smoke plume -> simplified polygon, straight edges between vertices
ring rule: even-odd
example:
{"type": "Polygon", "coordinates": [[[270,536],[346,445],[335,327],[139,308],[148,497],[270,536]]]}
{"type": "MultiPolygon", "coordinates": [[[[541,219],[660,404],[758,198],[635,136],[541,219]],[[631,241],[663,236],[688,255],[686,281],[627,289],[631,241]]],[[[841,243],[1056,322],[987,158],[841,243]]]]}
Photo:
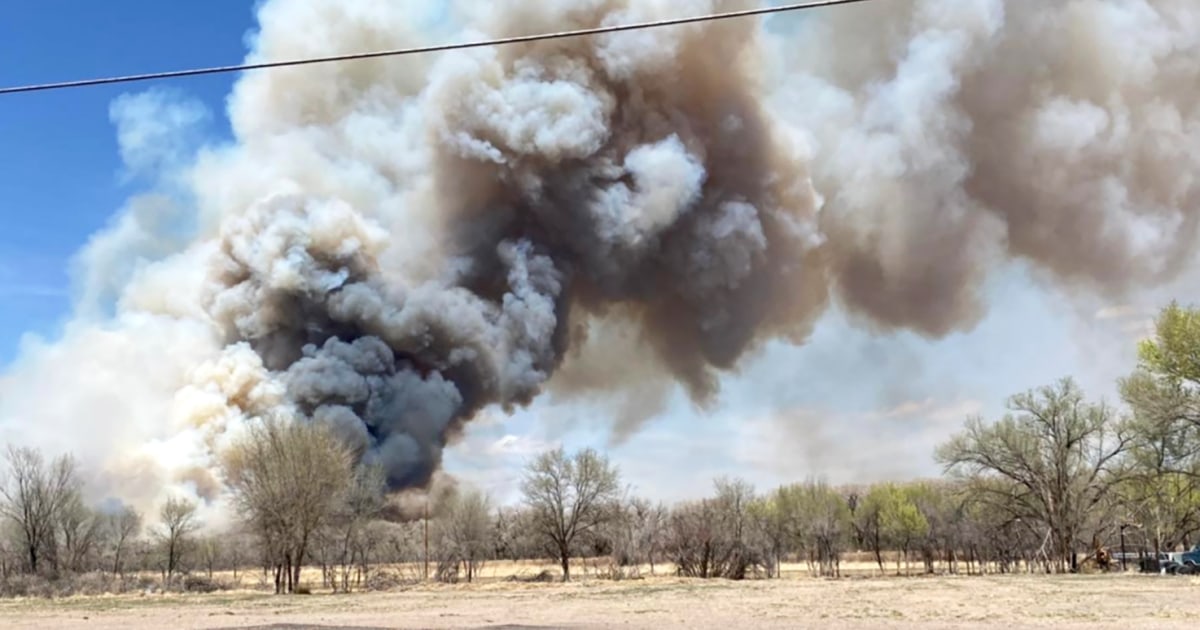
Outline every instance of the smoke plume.
{"type": "Polygon", "coordinates": [[[790,100],[810,106],[786,117],[812,131],[819,147],[813,165],[815,185],[827,198],[821,214],[821,232],[829,238],[830,277],[846,305],[885,327],[905,327],[934,336],[969,327],[982,313],[979,284],[1001,255],[1025,260],[1063,286],[1118,297],[1135,288],[1168,281],[1189,264],[1196,239],[1199,188],[1193,175],[1200,156],[1194,149],[1200,122],[1196,85],[1200,67],[1188,60],[1200,44],[1200,9],[1185,0],[1086,0],[1008,3],[997,0],[877,2],[827,14],[798,28],[787,58],[810,67],[774,97],[781,108],[790,100]]]}
{"type": "MultiPolygon", "coordinates": [[[[148,502],[159,492],[146,478],[183,484],[217,500],[215,456],[252,419],[268,415],[331,424],[364,459],[384,464],[394,490],[426,486],[438,469],[443,449],[481,408],[524,406],[548,388],[561,397],[606,395],[614,403],[624,435],[662,404],[666,383],[678,382],[700,406],[717,395],[720,376],[773,338],[802,344],[832,299],[879,330],[906,329],[935,337],[971,327],[985,310],[980,283],[1005,259],[1024,260],[1066,289],[1114,296],[1175,277],[1190,261],[1196,240],[1200,158],[1200,11],[1191,0],[1087,0],[1007,3],[1000,0],[880,0],[764,22],[737,20],[456,52],[254,72],[239,79],[228,104],[235,142],[167,160],[125,143],[156,137],[198,116],[165,115],[161,94],[153,99],[156,120],[121,131],[123,152],[139,164],[167,164],[172,172],[79,256],[87,277],[106,285],[82,289],[80,313],[55,344],[31,346],[0,385],[0,427],[25,438],[56,427],[101,425],[110,430],[83,449],[111,486],[148,502]],[[184,242],[138,207],[164,198],[189,209],[184,242]],[[52,377],[76,386],[47,405],[52,377]],[[103,317],[89,301],[116,293],[103,317]],[[618,337],[634,358],[603,343],[618,337]]],[[[509,36],[749,8],[752,0],[649,0],[459,1],[448,17],[432,2],[269,1],[261,6],[251,62],[497,36],[509,36]]]]}

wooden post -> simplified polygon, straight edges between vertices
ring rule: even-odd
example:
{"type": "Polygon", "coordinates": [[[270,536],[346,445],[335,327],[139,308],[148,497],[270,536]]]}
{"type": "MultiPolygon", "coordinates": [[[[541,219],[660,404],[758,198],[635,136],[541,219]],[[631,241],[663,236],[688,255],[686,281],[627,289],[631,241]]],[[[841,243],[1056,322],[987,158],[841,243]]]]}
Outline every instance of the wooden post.
{"type": "Polygon", "coordinates": [[[430,498],[426,493],[425,500],[425,579],[427,582],[430,577],[430,498]]]}
{"type": "Polygon", "coordinates": [[[1120,527],[1121,562],[1122,572],[1127,571],[1127,560],[1125,538],[1125,530],[1128,525],[1123,523],[1120,527]]]}

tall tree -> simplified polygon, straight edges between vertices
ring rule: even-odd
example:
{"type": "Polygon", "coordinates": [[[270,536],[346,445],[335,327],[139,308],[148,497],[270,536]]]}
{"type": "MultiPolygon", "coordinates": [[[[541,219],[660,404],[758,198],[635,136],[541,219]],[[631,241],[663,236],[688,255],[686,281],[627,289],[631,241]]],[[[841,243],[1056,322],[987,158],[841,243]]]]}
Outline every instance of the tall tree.
{"type": "Polygon", "coordinates": [[[926,573],[934,573],[939,560],[945,563],[948,569],[953,572],[956,568],[963,542],[962,536],[966,514],[962,495],[958,491],[958,485],[944,480],[927,480],[908,484],[907,489],[911,500],[928,524],[927,533],[919,546],[926,573]]]}
{"type": "Polygon", "coordinates": [[[563,581],[570,580],[570,555],[578,537],[595,531],[616,514],[612,504],[619,498],[619,471],[603,456],[591,449],[582,450],[570,458],[561,447],[539,455],[526,469],[522,485],[523,498],[529,509],[537,532],[557,556],[563,572],[563,581]]]}
{"type": "Polygon", "coordinates": [[[801,531],[799,494],[795,486],[780,486],[767,495],[756,499],[750,507],[751,516],[756,520],[757,529],[763,534],[766,554],[764,561],[767,577],[781,577],[781,566],[784,556],[802,543],[803,535],[801,531]]]}
{"type": "Polygon", "coordinates": [[[105,515],[103,522],[106,538],[112,546],[113,561],[112,572],[122,576],[126,552],[131,541],[138,536],[142,526],[142,515],[130,506],[122,506],[119,510],[105,515]]]}
{"type": "Polygon", "coordinates": [[[743,579],[749,570],[761,563],[761,549],[756,545],[755,534],[759,533],[755,525],[752,509],[756,499],[755,487],[745,479],[722,477],[715,480],[716,495],[713,499],[715,511],[715,527],[726,543],[727,556],[719,561],[727,567],[724,576],[734,579],[743,579]]]}
{"type": "Polygon", "coordinates": [[[58,456],[47,466],[41,453],[37,450],[9,445],[7,453],[7,473],[0,487],[0,512],[14,524],[18,532],[29,572],[36,573],[45,568],[42,561],[46,554],[54,555],[57,550],[56,530],[61,513],[78,498],[81,484],[74,459],[68,455],[58,456]]]}
{"type": "Polygon", "coordinates": [[[753,486],[741,479],[718,478],[715,482],[716,495],[699,501],[679,505],[672,511],[668,523],[668,533],[665,547],[679,574],[691,577],[744,579],[752,568],[769,566],[772,549],[770,533],[763,530],[764,517],[761,500],[756,498],[753,486]]]}
{"type": "Polygon", "coordinates": [[[997,501],[1015,517],[1039,522],[1045,527],[1052,542],[1056,569],[1064,572],[1071,565],[1089,512],[1105,499],[1120,478],[1116,464],[1132,438],[1107,405],[1088,403],[1074,381],[1068,378],[1053,385],[1014,396],[1009,401],[1010,414],[990,425],[977,417],[968,420],[965,430],[937,449],[936,457],[949,471],[975,481],[1005,480],[1008,484],[976,483],[979,492],[1002,492],[997,501]]]}
{"type": "Polygon", "coordinates": [[[467,582],[472,582],[477,572],[494,548],[491,518],[491,502],[487,495],[478,490],[472,489],[461,493],[457,492],[447,498],[447,505],[443,506],[435,524],[435,533],[439,555],[438,576],[446,580],[452,575],[456,578],[460,569],[466,572],[467,582]]]}
{"type": "Polygon", "coordinates": [[[247,523],[261,538],[275,567],[276,593],[293,592],[299,583],[300,572],[315,534],[333,514],[355,479],[352,455],[343,442],[323,424],[264,419],[251,425],[246,437],[227,452],[224,463],[227,481],[247,523]]]}
{"type": "Polygon", "coordinates": [[[321,550],[326,571],[326,579],[335,590],[350,591],[352,573],[358,567],[360,578],[364,578],[368,567],[366,547],[371,543],[369,525],[384,512],[385,473],[383,467],[372,464],[361,464],[356,466],[351,480],[342,490],[323,529],[321,550]]]}
{"type": "Polygon", "coordinates": [[[69,572],[82,572],[88,570],[88,560],[99,543],[100,538],[104,531],[101,526],[101,519],[97,513],[85,505],[80,495],[75,492],[75,496],[68,500],[59,513],[56,524],[61,543],[60,564],[69,572]]]}
{"type": "Polygon", "coordinates": [[[180,571],[183,559],[188,550],[187,546],[190,542],[190,535],[200,527],[196,517],[196,504],[186,499],[171,496],[160,510],[160,520],[158,536],[162,545],[165,563],[163,567],[164,579],[169,581],[174,574],[180,571]]]}
{"type": "Polygon", "coordinates": [[[840,571],[840,559],[844,544],[850,536],[852,527],[849,504],[843,494],[821,479],[811,479],[803,483],[786,487],[776,494],[778,500],[782,500],[792,526],[792,539],[806,553],[808,560],[815,568],[815,572],[821,576],[838,576],[840,571]]]}
{"type": "Polygon", "coordinates": [[[1131,428],[1132,438],[1127,478],[1121,489],[1128,518],[1142,529],[1157,550],[1183,542],[1193,533],[1200,530],[1200,430],[1200,310],[1172,303],[1161,311],[1156,321],[1154,336],[1139,343],[1139,363],[1135,372],[1120,382],[1121,395],[1133,413],[1131,428]]]}
{"type": "Polygon", "coordinates": [[[623,509],[623,521],[627,531],[626,562],[635,562],[639,565],[644,562],[649,564],[652,575],[655,571],[656,558],[662,549],[664,531],[668,515],[667,507],[661,503],[655,503],[635,497],[628,500],[623,509]]]}
{"type": "Polygon", "coordinates": [[[907,572],[909,553],[915,544],[928,534],[930,525],[926,517],[919,509],[914,499],[914,494],[911,487],[894,484],[884,484],[880,486],[879,527],[884,538],[892,542],[901,552],[901,557],[897,557],[897,571],[899,575],[902,558],[907,572]]]}
{"type": "Polygon", "coordinates": [[[862,540],[872,551],[881,574],[884,570],[882,551],[885,544],[883,518],[884,506],[888,503],[889,488],[883,484],[877,484],[870,487],[856,503],[853,518],[853,523],[858,535],[862,540]]]}

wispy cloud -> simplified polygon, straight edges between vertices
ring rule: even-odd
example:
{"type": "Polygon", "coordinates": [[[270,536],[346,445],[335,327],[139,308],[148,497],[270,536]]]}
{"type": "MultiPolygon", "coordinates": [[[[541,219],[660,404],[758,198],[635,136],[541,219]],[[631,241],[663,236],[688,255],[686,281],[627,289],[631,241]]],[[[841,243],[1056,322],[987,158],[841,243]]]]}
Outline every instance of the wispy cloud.
{"type": "Polygon", "coordinates": [[[3,282],[3,276],[0,274],[0,298],[64,298],[68,296],[69,292],[66,287],[44,284],[12,283],[3,282]]]}
{"type": "Polygon", "coordinates": [[[1094,314],[1094,319],[1107,325],[1122,338],[1136,341],[1152,336],[1154,332],[1158,305],[1151,303],[1138,305],[1128,304],[1108,306],[1100,309],[1094,314]]]}
{"type": "Polygon", "coordinates": [[[1138,314],[1139,310],[1136,306],[1126,304],[1120,305],[1112,305],[1106,306],[1096,311],[1094,315],[1094,319],[1102,321],[1118,319],[1125,319],[1138,314]]]}
{"type": "Polygon", "coordinates": [[[7,298],[57,298],[66,297],[69,293],[68,287],[47,281],[43,278],[33,277],[28,273],[22,273],[21,269],[46,269],[54,265],[57,261],[44,260],[36,256],[21,256],[19,265],[12,253],[8,255],[0,254],[0,299],[7,298]]]}
{"type": "Polygon", "coordinates": [[[491,456],[506,457],[529,457],[556,447],[557,443],[543,440],[533,437],[508,434],[486,445],[484,452],[491,456]]]}
{"type": "Polygon", "coordinates": [[[878,410],[859,413],[843,414],[847,420],[867,422],[897,419],[927,418],[933,420],[944,420],[948,418],[958,418],[982,411],[982,404],[973,400],[961,401],[947,404],[930,397],[922,400],[904,401],[892,407],[878,410]]]}
{"type": "Polygon", "coordinates": [[[506,505],[518,501],[522,472],[529,460],[539,453],[560,446],[560,441],[545,438],[535,430],[524,431],[523,423],[494,410],[486,410],[467,425],[462,435],[445,453],[447,472],[460,481],[485,491],[495,500],[506,505]]]}

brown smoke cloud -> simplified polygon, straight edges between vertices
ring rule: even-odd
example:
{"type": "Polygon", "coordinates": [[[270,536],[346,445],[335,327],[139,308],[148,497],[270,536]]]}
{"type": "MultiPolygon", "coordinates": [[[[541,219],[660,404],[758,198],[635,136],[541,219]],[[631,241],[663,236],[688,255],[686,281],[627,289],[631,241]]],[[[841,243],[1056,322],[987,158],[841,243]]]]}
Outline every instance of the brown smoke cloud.
{"type": "Polygon", "coordinates": [[[821,217],[822,232],[830,238],[831,275],[844,302],[882,325],[938,335],[971,326],[983,312],[979,284],[1001,255],[1025,260],[1066,288],[1098,291],[1111,298],[1175,277],[1192,259],[1197,223],[1196,142],[1200,119],[1196,87],[1200,67],[1191,61],[1199,46],[1196,5],[1181,0],[1007,3],[996,0],[879,2],[826,14],[799,27],[793,36],[799,44],[791,58],[803,68],[778,97],[814,106],[787,116],[811,130],[820,145],[814,167],[816,186],[828,198],[821,217]],[[871,44],[843,54],[821,54],[852,41],[871,44]]]}
{"type": "MultiPolygon", "coordinates": [[[[558,398],[611,398],[620,435],[627,435],[659,407],[675,382],[702,406],[718,393],[719,380],[769,339],[803,343],[832,298],[872,328],[911,330],[934,337],[970,328],[984,312],[982,281],[1003,260],[1023,259],[1069,290],[1115,295],[1171,278],[1190,262],[1196,231],[1200,117],[1196,63],[1200,10],[1184,0],[1089,0],[1007,3],[997,0],[884,0],[793,17],[770,29],[751,19],[416,57],[289,68],[248,74],[237,83],[228,107],[237,142],[201,151],[186,166],[122,145],[141,164],[170,163],[170,186],[185,188],[197,226],[190,242],[153,237],[160,228],[134,212],[80,255],[83,267],[106,284],[84,295],[111,294],[114,277],[125,278],[111,317],[84,309],[58,344],[32,350],[0,385],[0,425],[27,435],[72,421],[71,414],[102,398],[70,363],[86,355],[93,370],[120,375],[156,374],[120,404],[125,420],[88,458],[113,481],[153,460],[162,478],[211,496],[215,454],[255,418],[268,414],[333,424],[365,459],[382,462],[396,490],[429,485],[448,441],[482,408],[525,405],[549,387],[558,398]],[[84,384],[47,414],[32,393],[52,375],[84,384]],[[123,356],[93,356],[97,338],[134,350],[123,356]],[[138,264],[125,276],[111,274],[123,251],[138,264]],[[170,340],[184,350],[169,357],[153,349],[170,340]]],[[[448,30],[435,2],[274,2],[262,4],[251,60],[273,60],[477,37],[527,34],[752,7],[752,0],[458,1],[448,30]]]]}

